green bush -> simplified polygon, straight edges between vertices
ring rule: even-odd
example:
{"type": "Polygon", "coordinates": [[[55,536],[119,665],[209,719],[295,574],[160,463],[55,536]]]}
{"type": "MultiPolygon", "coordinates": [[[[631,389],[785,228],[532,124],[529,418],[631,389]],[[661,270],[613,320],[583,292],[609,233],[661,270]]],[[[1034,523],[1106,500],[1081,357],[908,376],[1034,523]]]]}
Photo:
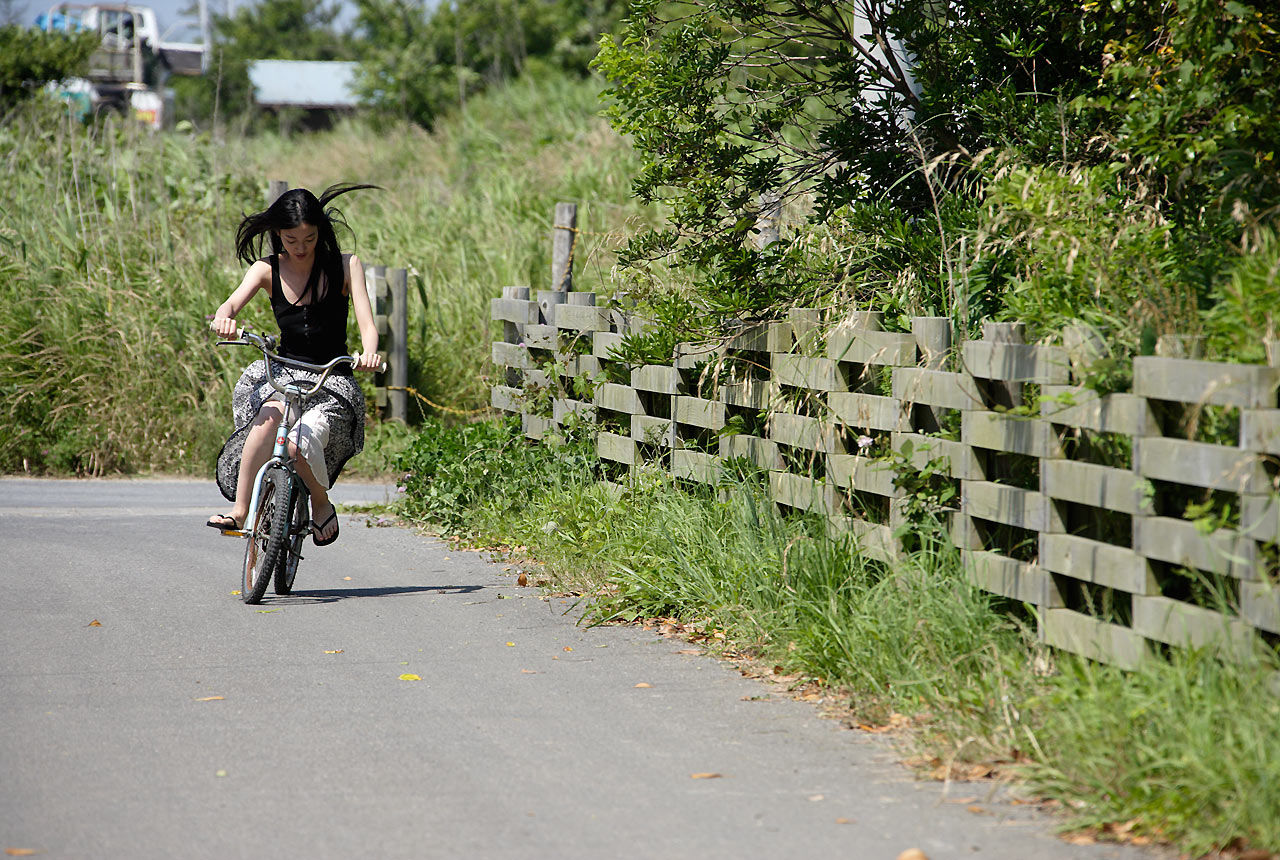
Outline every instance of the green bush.
{"type": "Polygon", "coordinates": [[[471,532],[486,517],[514,516],[554,490],[595,480],[597,468],[593,439],[586,432],[572,433],[557,447],[526,440],[518,416],[508,416],[501,420],[449,425],[434,419],[425,421],[414,441],[397,461],[397,468],[404,472],[401,482],[404,492],[401,510],[404,515],[450,532],[471,532]]]}

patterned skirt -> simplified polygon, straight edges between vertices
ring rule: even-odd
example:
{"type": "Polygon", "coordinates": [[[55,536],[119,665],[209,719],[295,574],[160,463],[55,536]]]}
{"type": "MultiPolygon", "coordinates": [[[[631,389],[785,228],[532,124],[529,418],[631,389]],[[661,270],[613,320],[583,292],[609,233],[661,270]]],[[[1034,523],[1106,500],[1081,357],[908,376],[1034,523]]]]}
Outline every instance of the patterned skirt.
{"type": "MultiPolygon", "coordinates": [[[[303,412],[321,411],[329,426],[328,438],[324,450],[324,457],[328,472],[328,483],[331,488],[347,461],[363,449],[365,401],[363,393],[351,375],[329,375],[320,391],[303,403],[303,412]]],[[[237,479],[245,441],[256,415],[264,403],[282,398],[268,382],[265,362],[259,359],[246,368],[233,391],[233,411],[235,430],[224,445],[217,459],[216,478],[220,490],[227,500],[235,502],[237,479]]],[[[313,383],[320,375],[306,371],[272,365],[276,381],[296,380],[313,383]]]]}

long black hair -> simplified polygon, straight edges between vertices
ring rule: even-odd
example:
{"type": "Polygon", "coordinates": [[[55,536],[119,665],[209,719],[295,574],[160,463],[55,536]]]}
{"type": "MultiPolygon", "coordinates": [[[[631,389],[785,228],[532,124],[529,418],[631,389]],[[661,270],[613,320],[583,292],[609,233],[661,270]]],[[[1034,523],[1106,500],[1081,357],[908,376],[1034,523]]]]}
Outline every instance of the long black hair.
{"type": "Polygon", "coordinates": [[[279,232],[306,224],[317,228],[316,262],[320,267],[328,285],[336,285],[340,290],[344,281],[341,252],[335,234],[335,224],[350,230],[339,210],[328,205],[335,198],[350,191],[361,189],[376,189],[380,186],[365,184],[339,184],[328,187],[318,199],[309,189],[297,188],[286,191],[264,210],[245,216],[237,230],[236,239],[237,257],[246,264],[251,264],[262,256],[263,235],[269,238],[271,252],[277,256],[282,252],[279,232]]]}

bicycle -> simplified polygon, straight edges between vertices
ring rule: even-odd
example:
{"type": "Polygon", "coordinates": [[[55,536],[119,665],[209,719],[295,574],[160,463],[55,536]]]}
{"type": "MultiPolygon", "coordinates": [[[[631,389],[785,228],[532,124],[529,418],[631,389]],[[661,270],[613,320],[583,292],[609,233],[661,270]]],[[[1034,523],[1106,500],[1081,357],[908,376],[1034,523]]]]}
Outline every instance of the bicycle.
{"type": "MultiPolygon", "coordinates": [[[[225,533],[247,538],[242,574],[241,599],[248,604],[260,604],[269,583],[273,581],[276,595],[285,596],[291,594],[305,538],[310,532],[309,494],[297,472],[287,444],[289,428],[303,414],[305,401],[318,391],[333,370],[344,365],[357,366],[360,355],[340,355],[323,365],[315,365],[282,357],[275,353],[276,338],[241,330],[237,340],[218,341],[218,345],[254,346],[263,353],[268,381],[285,399],[285,408],[276,432],[273,453],[255,477],[248,513],[241,530],[225,533]],[[271,370],[273,362],[279,365],[320,374],[314,384],[300,384],[292,380],[280,384],[271,370]]],[[[380,372],[385,372],[385,361],[380,372]]]]}

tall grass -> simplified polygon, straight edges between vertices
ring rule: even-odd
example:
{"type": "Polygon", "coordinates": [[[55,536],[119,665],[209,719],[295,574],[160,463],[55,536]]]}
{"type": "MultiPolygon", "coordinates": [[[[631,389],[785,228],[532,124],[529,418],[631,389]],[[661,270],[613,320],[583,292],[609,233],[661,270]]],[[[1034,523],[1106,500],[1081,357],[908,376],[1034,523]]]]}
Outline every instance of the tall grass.
{"type": "MultiPolygon", "coordinates": [[[[597,84],[555,75],[523,81],[480,97],[430,135],[409,126],[377,128],[353,121],[327,133],[289,138],[272,135],[221,140],[112,125],[83,127],[37,105],[0,126],[0,161],[10,178],[0,201],[0,408],[10,432],[0,439],[0,470],[89,474],[143,471],[206,472],[229,427],[229,387],[250,355],[214,353],[203,322],[237,283],[243,269],[234,259],[232,239],[241,214],[262,207],[268,178],[319,188],[338,181],[370,181],[387,189],[342,197],[340,204],[353,231],[342,243],[366,260],[410,269],[411,385],[435,402],[466,411],[486,405],[491,340],[487,303],[505,284],[546,288],[550,279],[551,214],[557,199],[580,202],[577,289],[603,288],[627,224],[646,217],[628,195],[631,149],[597,117],[597,84]]],[[[267,302],[254,302],[245,318],[272,328],[267,302]]],[[[401,435],[374,432],[372,442],[394,448],[401,435]]],[[[385,468],[394,454],[374,458],[385,468]]]]}

